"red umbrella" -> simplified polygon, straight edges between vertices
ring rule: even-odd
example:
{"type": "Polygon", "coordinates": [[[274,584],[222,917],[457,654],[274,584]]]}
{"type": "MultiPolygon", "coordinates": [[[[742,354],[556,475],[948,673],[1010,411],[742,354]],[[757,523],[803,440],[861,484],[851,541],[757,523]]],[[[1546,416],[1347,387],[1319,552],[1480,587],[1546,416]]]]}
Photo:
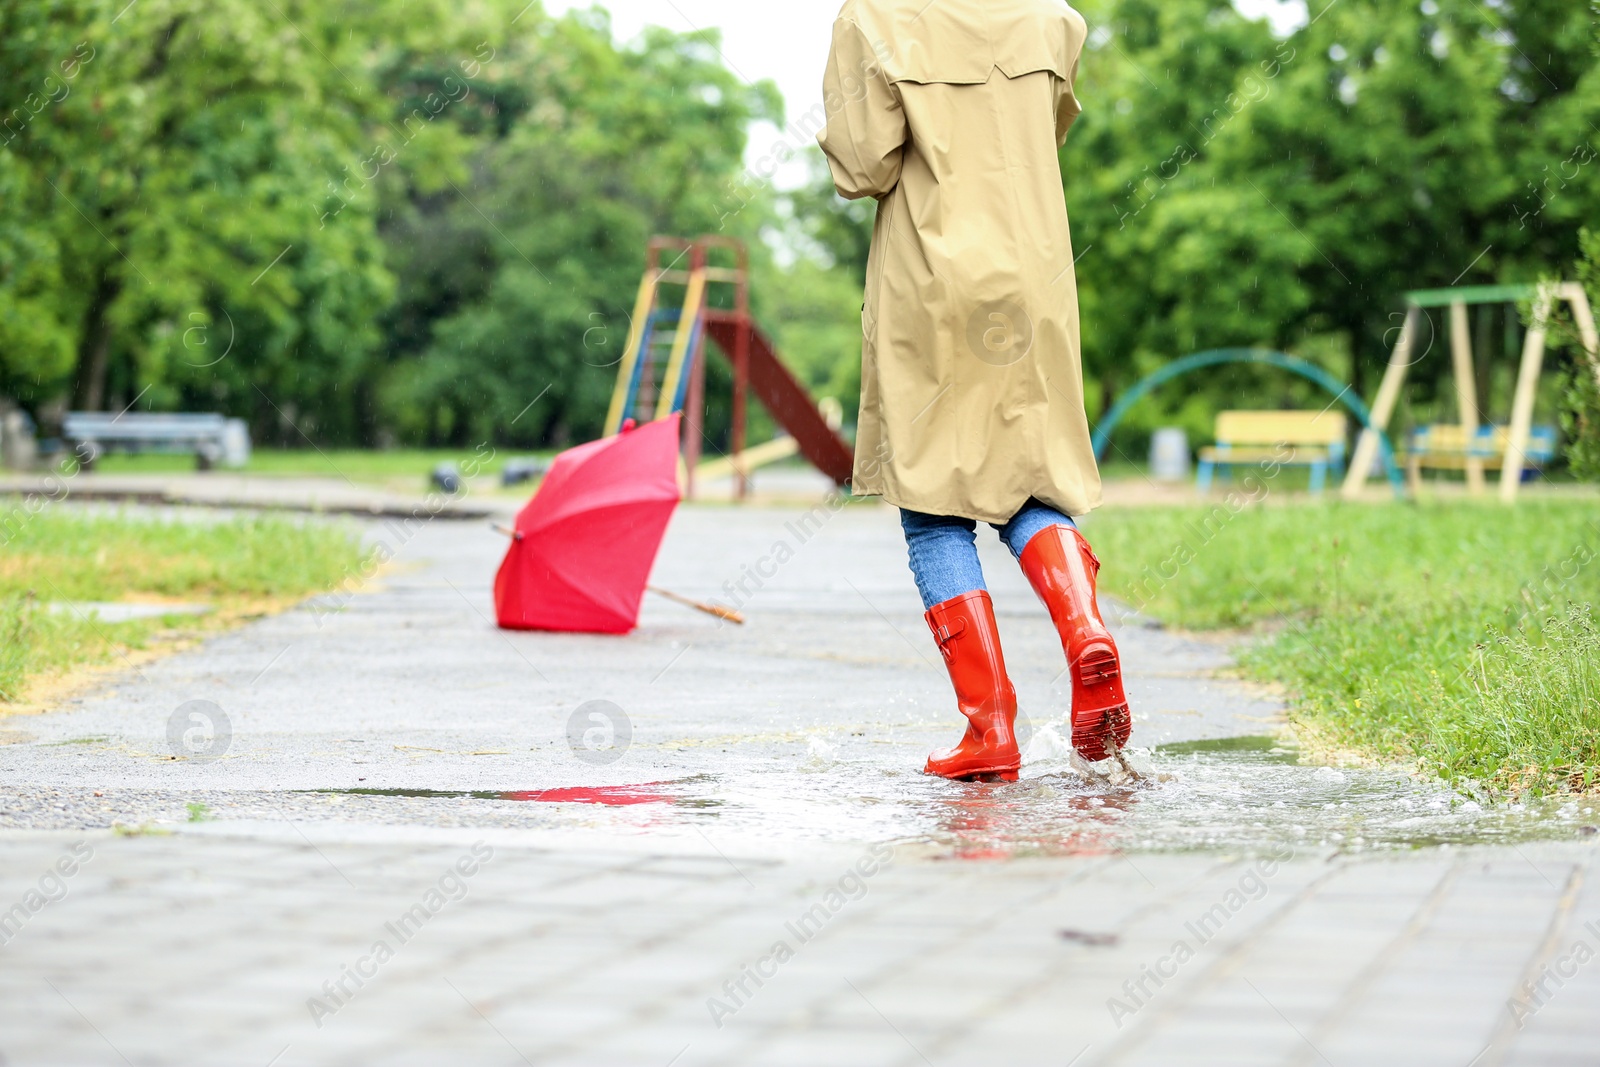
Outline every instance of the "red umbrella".
{"type": "Polygon", "coordinates": [[[626,634],[636,626],[648,576],[680,494],[677,471],[680,414],[675,414],[565,451],[557,457],[533,499],[517,516],[511,545],[495,579],[497,620],[503,628],[626,634]]]}

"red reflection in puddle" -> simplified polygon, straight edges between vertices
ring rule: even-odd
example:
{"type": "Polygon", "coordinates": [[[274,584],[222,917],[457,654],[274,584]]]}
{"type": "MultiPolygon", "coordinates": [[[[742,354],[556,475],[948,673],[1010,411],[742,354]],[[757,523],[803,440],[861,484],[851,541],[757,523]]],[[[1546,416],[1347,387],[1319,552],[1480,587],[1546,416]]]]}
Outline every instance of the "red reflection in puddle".
{"type": "Polygon", "coordinates": [[[598,787],[570,787],[533,791],[515,791],[500,794],[500,799],[517,801],[563,803],[581,803],[620,806],[654,803],[669,803],[675,800],[673,796],[650,790],[663,783],[649,783],[641,785],[633,785],[598,787]]]}
{"type": "Polygon", "coordinates": [[[951,859],[978,861],[1008,860],[1020,854],[1096,856],[1117,852],[1115,832],[1119,816],[1131,811],[1137,800],[1132,794],[1107,793],[1099,796],[1072,795],[1041,803],[1041,798],[1016,784],[970,783],[960,791],[940,798],[939,828],[949,837],[951,859]]]}

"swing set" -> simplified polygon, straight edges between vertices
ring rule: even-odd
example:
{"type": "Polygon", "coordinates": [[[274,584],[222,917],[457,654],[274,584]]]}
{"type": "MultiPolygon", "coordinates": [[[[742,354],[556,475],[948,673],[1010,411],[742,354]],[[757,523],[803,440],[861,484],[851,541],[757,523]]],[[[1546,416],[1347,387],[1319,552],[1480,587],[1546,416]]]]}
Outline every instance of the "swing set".
{"type": "MultiPolygon", "coordinates": [[[[1550,317],[1562,300],[1568,302],[1590,367],[1600,384],[1600,341],[1591,307],[1581,283],[1560,282],[1531,285],[1470,286],[1407,292],[1405,318],[1371,410],[1371,417],[1359,436],[1342,490],[1343,498],[1352,499],[1361,493],[1384,440],[1383,433],[1392,418],[1410,367],[1422,357],[1413,357],[1426,308],[1449,308],[1452,372],[1456,387],[1459,429],[1448,437],[1450,450],[1459,452],[1469,494],[1480,495],[1486,491],[1485,466],[1500,462],[1499,499],[1506,503],[1515,503],[1525,467],[1540,456],[1534,451],[1532,423],[1537,387],[1542,371],[1550,317]],[[1508,428],[1479,425],[1479,402],[1473,370],[1472,339],[1468,324],[1467,306],[1511,303],[1531,300],[1533,319],[1524,339],[1508,428]]],[[[1417,491],[1419,480],[1413,465],[1412,490],[1417,491]]]]}

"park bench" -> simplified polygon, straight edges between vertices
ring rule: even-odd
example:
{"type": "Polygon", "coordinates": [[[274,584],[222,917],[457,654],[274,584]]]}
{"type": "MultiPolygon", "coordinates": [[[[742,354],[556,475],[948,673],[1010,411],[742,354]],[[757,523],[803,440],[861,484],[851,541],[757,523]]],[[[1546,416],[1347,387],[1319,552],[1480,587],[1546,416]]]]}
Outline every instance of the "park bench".
{"type": "MultiPolygon", "coordinates": [[[[1469,445],[1467,430],[1456,424],[1435,424],[1416,428],[1408,435],[1406,452],[1408,480],[1413,490],[1420,489],[1422,469],[1464,471],[1470,459],[1480,461],[1484,470],[1500,470],[1504,467],[1510,430],[1506,425],[1480,425],[1472,435],[1469,445]]],[[[1531,425],[1522,465],[1524,476],[1536,474],[1557,454],[1558,430],[1552,425],[1531,425]]]]}
{"type": "Polygon", "coordinates": [[[1270,461],[1280,465],[1304,465],[1310,468],[1310,491],[1317,495],[1323,491],[1330,467],[1336,474],[1343,470],[1346,436],[1346,419],[1342,414],[1326,410],[1322,412],[1296,411],[1225,411],[1218,414],[1215,426],[1216,445],[1200,450],[1196,485],[1202,493],[1210,489],[1215,471],[1220,468],[1224,479],[1232,466],[1270,461]]]}
{"type": "Polygon", "coordinates": [[[69,412],[63,419],[63,436],[86,469],[91,467],[99,456],[113,450],[129,453],[194,453],[198,470],[208,470],[220,463],[230,467],[242,467],[248,462],[250,451],[249,432],[243,420],[227,418],[219,414],[183,413],[141,413],[69,412]]]}

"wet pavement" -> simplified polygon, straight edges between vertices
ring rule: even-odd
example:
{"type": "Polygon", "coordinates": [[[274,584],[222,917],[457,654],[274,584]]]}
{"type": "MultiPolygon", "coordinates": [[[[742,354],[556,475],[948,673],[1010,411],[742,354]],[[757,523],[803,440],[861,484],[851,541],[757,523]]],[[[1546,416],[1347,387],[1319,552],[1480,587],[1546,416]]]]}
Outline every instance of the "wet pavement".
{"type": "Polygon", "coordinates": [[[740,628],[651,597],[638,632],[625,638],[499,632],[487,590],[504,543],[482,523],[368,524],[397,558],[374,586],[331,596],[137,669],[49,714],[0,718],[0,902],[0,1063],[536,1062],[605,1063],[1284,1063],[1600,1062],[1600,967],[1559,972],[1520,1010],[1512,998],[1599,935],[1593,808],[1577,802],[1495,806],[1392,770],[1314,766],[1281,734],[1282,701],[1230,676],[1229,647],[1113,612],[1135,710],[1135,779],[1078,763],[1064,742],[1068,687],[1047,617],[992,534],[979,538],[1024,716],[1025,774],[1017,784],[947,783],[917,774],[925,753],[959,734],[940,660],[921,620],[892,512],[872,505],[812,511],[704,506],[679,511],[652,581],[676,592],[736,605],[750,620],[740,628]],[[479,843],[494,853],[477,880],[452,875],[426,935],[386,928],[479,843]],[[94,853],[78,874],[28,894],[79,843],[94,853]],[[361,964],[383,940],[396,961],[361,964]]]}

